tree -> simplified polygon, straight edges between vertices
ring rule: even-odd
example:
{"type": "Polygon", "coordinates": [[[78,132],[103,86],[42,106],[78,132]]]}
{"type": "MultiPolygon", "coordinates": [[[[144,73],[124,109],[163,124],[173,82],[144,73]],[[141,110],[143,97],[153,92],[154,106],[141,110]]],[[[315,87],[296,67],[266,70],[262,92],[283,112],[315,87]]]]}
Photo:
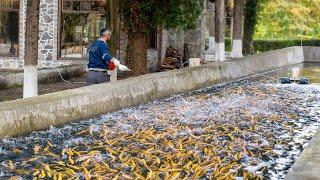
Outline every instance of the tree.
{"type": "Polygon", "coordinates": [[[234,58],[239,58],[243,57],[242,48],[243,29],[243,12],[244,0],[235,0],[233,18],[233,36],[231,57],[234,58]]]}
{"type": "Polygon", "coordinates": [[[209,47],[208,51],[210,52],[214,52],[215,50],[215,3],[213,2],[209,2],[209,6],[210,12],[209,11],[210,16],[209,25],[209,47]]]}
{"type": "Polygon", "coordinates": [[[24,98],[33,97],[38,95],[38,57],[39,23],[39,10],[40,0],[27,0],[26,20],[25,43],[25,54],[24,58],[25,62],[24,67],[24,87],[23,96],[24,98]]]}
{"type": "Polygon", "coordinates": [[[203,4],[203,0],[133,0],[129,1],[123,1],[123,12],[125,23],[128,33],[128,47],[127,52],[126,63],[132,71],[132,75],[139,75],[147,73],[147,44],[148,34],[155,30],[159,27],[181,29],[191,29],[196,27],[198,19],[202,9],[203,4]]]}
{"type": "Polygon", "coordinates": [[[226,22],[225,13],[225,0],[216,0],[215,3],[215,25],[216,23],[215,30],[216,30],[215,37],[216,44],[215,59],[219,61],[224,61],[225,59],[225,26],[226,22]]]}
{"type": "Polygon", "coordinates": [[[120,45],[119,44],[119,39],[121,31],[120,26],[120,16],[119,16],[121,12],[120,12],[121,10],[122,0],[112,0],[108,1],[110,4],[110,23],[113,34],[111,38],[111,53],[114,55],[118,54],[117,53],[117,49],[120,45]]]}
{"type": "MultiPolygon", "coordinates": [[[[117,51],[120,46],[119,40],[121,33],[121,20],[120,16],[122,3],[122,0],[111,0],[107,2],[110,4],[106,5],[110,8],[110,15],[109,13],[110,18],[110,22],[109,23],[113,32],[111,37],[110,48],[111,53],[114,57],[119,58],[118,56],[120,56],[117,51]]],[[[112,82],[117,80],[117,69],[114,70],[110,72],[111,74],[110,81],[112,82]]],[[[108,13],[107,16],[108,18],[108,13]]]]}
{"type": "Polygon", "coordinates": [[[244,15],[245,16],[244,23],[244,32],[243,46],[244,44],[243,50],[244,54],[252,54],[254,53],[253,44],[253,37],[255,30],[255,26],[257,22],[257,18],[259,7],[259,1],[261,0],[247,0],[245,4],[244,15]]]}
{"type": "Polygon", "coordinates": [[[265,38],[288,39],[313,39],[320,39],[320,22],[319,24],[320,16],[320,1],[318,0],[278,0],[261,0],[261,7],[259,11],[258,22],[256,26],[256,33],[254,34],[254,38],[265,38]]]}

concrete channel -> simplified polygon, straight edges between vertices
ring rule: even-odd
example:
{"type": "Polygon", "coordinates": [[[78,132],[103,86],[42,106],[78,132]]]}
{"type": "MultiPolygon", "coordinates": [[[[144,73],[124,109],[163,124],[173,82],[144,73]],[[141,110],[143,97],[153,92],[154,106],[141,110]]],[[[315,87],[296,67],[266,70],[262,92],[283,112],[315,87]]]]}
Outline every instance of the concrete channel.
{"type": "MultiPolygon", "coordinates": [[[[320,165],[319,167],[320,161],[320,130],[318,130],[318,131],[308,145],[303,151],[296,162],[293,165],[290,169],[285,179],[288,180],[303,180],[307,179],[311,180],[316,179],[320,179],[320,165]]],[[[307,62],[320,62],[320,48],[318,47],[304,47],[304,61],[307,62]]]]}
{"type": "Polygon", "coordinates": [[[59,92],[40,96],[35,98],[23,99],[8,102],[0,103],[0,137],[22,135],[34,131],[47,129],[51,126],[57,126],[76,121],[89,118],[102,113],[110,112],[160,99],[176,94],[178,94],[220,83],[275,69],[297,64],[305,62],[320,61],[320,48],[312,47],[293,47],[246,57],[242,59],[211,63],[203,66],[147,75],[143,76],[119,81],[112,83],[101,84],[87,87],[59,92]]]}

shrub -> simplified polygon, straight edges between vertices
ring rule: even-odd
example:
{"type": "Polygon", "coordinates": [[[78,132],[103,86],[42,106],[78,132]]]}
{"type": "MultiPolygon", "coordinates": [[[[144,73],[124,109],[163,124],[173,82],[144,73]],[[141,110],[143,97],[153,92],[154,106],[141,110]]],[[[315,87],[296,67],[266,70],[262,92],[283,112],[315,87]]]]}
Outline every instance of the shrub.
{"type": "MultiPolygon", "coordinates": [[[[302,47],[303,46],[320,46],[320,39],[306,40],[302,40],[302,41],[298,39],[285,40],[273,39],[255,39],[254,42],[254,49],[255,53],[267,52],[268,51],[285,48],[288,47],[296,46],[300,46],[302,42],[302,47]]],[[[227,51],[231,51],[231,41],[228,37],[225,42],[226,44],[226,49],[227,51]]]]}

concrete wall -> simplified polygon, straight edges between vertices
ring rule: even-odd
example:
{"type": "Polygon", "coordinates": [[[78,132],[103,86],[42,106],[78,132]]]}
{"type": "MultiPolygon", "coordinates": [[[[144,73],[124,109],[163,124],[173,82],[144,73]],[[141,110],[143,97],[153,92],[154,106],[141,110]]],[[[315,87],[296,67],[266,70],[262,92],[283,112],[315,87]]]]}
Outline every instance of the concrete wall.
{"type": "Polygon", "coordinates": [[[308,62],[320,62],[320,47],[304,47],[304,51],[305,61],[308,62]]]}
{"type": "Polygon", "coordinates": [[[318,131],[307,147],[304,149],[302,153],[298,159],[294,164],[289,171],[289,172],[285,179],[288,180],[305,180],[309,179],[310,180],[314,180],[319,179],[320,173],[320,165],[319,167],[320,161],[320,131],[318,131]]]}
{"type": "MultiPolygon", "coordinates": [[[[60,77],[59,72],[61,73],[63,77],[76,77],[86,72],[86,68],[84,64],[82,65],[81,64],[77,65],[63,66],[55,68],[39,69],[38,76],[39,83],[40,82],[44,82],[61,81],[60,77]]],[[[0,89],[4,89],[16,86],[22,86],[23,84],[24,73],[23,70],[16,70],[12,71],[6,71],[0,72],[0,89]]]]}
{"type": "Polygon", "coordinates": [[[151,74],[110,83],[96,85],[44,95],[33,98],[16,100],[8,102],[0,103],[0,137],[9,136],[15,136],[31,132],[37,130],[42,130],[50,127],[51,125],[56,126],[75,121],[92,117],[98,114],[119,110],[119,109],[145,103],[154,100],[212,85],[218,83],[247,76],[253,74],[303,62],[303,47],[293,47],[285,49],[248,57],[240,60],[228,61],[221,63],[213,63],[197,67],[160,73],[151,74]]]}

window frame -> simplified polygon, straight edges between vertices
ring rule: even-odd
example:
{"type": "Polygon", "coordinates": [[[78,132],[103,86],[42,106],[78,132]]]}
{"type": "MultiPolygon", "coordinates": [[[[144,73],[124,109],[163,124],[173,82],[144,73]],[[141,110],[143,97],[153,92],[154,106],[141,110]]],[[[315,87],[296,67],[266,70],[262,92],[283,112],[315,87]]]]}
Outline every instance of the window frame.
{"type": "Polygon", "coordinates": [[[0,1],[0,13],[3,12],[8,13],[13,12],[17,13],[18,17],[18,23],[17,21],[18,31],[18,48],[17,53],[13,54],[14,55],[10,54],[4,54],[0,53],[0,57],[11,58],[19,58],[20,54],[20,27],[21,29],[20,24],[20,11],[21,5],[20,7],[21,0],[10,0],[11,4],[11,7],[9,8],[2,8],[1,5],[2,4],[0,1]],[[17,9],[13,8],[11,8],[16,1],[18,4],[17,9]]]}
{"type": "MultiPolygon", "coordinates": [[[[91,13],[103,15],[103,14],[107,14],[105,10],[96,11],[92,10],[88,11],[83,11],[80,9],[79,11],[69,10],[64,10],[64,5],[63,3],[67,1],[70,2],[78,1],[83,2],[83,1],[88,2],[101,2],[105,1],[107,2],[109,0],[59,0],[58,11],[58,37],[57,44],[58,42],[57,49],[57,59],[60,60],[78,60],[76,61],[86,60],[86,57],[77,58],[75,57],[62,57],[61,54],[61,35],[62,19],[62,15],[63,13],[78,14],[87,14],[91,13]]],[[[80,8],[81,8],[81,4],[80,4],[80,8]]]]}

